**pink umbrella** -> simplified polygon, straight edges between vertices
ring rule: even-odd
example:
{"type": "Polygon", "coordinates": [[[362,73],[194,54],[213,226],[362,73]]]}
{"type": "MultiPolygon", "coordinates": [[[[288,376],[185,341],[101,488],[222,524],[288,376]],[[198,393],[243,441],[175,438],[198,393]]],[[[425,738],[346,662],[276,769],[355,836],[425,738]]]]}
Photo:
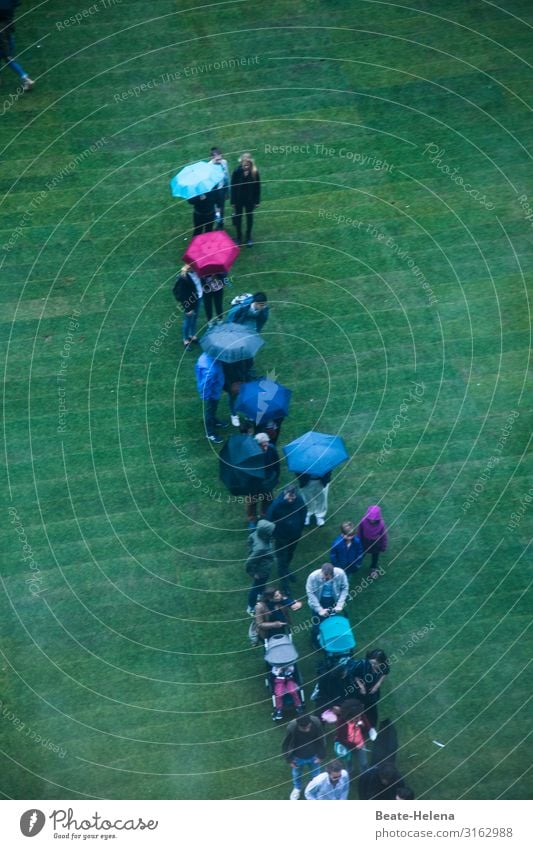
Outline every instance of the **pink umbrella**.
{"type": "Polygon", "coordinates": [[[214,231],[195,236],[192,240],[183,256],[184,260],[193,267],[200,277],[218,273],[228,272],[240,252],[240,247],[223,231],[214,231]]]}

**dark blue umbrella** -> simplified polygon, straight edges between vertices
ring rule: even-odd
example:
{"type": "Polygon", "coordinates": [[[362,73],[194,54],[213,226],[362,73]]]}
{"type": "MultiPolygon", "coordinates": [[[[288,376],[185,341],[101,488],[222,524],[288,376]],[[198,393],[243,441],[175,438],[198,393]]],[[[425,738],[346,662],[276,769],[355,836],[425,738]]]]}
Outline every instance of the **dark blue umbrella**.
{"type": "Polygon", "coordinates": [[[253,421],[258,425],[273,419],[280,419],[287,416],[292,393],[290,389],[269,378],[265,377],[258,380],[243,384],[236,400],[236,411],[241,412],[249,419],[253,421]]]}
{"type": "Polygon", "coordinates": [[[298,474],[308,474],[315,477],[322,477],[335,467],[348,459],[348,455],[342,438],[338,436],[309,431],[282,448],[286,457],[289,470],[298,474]]]}
{"type": "Polygon", "coordinates": [[[246,495],[260,491],[260,483],[264,481],[266,472],[265,467],[264,453],[254,438],[248,435],[231,435],[224,445],[219,455],[219,474],[222,481],[233,495],[246,495]]]}

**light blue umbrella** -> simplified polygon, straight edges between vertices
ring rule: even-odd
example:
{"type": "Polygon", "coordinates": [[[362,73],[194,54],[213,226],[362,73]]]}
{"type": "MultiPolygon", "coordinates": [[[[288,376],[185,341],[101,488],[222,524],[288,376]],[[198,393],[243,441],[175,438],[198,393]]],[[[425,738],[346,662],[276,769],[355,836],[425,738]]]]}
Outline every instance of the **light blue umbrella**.
{"type": "Polygon", "coordinates": [[[315,477],[322,477],[338,465],[348,459],[348,455],[341,437],[333,435],[309,431],[282,448],[286,457],[289,470],[301,474],[306,473],[315,477]]]}
{"type": "Polygon", "coordinates": [[[180,197],[188,199],[204,194],[212,190],[224,177],[224,172],[221,165],[210,161],[200,161],[187,166],[180,170],[176,176],[171,179],[170,184],[171,192],[174,197],[180,197]]]}

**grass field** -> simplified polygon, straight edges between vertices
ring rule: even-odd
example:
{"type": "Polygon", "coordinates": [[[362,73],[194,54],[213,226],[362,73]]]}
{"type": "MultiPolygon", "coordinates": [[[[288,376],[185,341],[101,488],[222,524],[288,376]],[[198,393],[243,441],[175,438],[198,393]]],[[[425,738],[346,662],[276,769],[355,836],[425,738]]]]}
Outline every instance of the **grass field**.
{"type": "MultiPolygon", "coordinates": [[[[1,279],[5,493],[1,609],[1,792],[5,798],[286,799],[291,775],[279,756],[283,728],[272,724],[260,650],[247,643],[244,512],[219,488],[216,452],[203,436],[191,354],[182,351],[171,289],[191,228],[190,206],[169,196],[168,181],[184,164],[204,157],[213,143],[222,146],[232,168],[242,150],[252,150],[261,173],[264,197],[256,215],[254,248],[241,250],[232,293],[265,289],[272,306],[257,371],[274,370],[295,392],[281,443],[309,429],[341,433],[351,456],[332,481],[328,522],[307,532],[295,555],[299,596],[309,571],[324,561],[341,520],[359,519],[368,505],[380,502],[391,533],[384,576],[350,602],[358,654],[379,645],[393,658],[380,713],[396,720],[400,738],[399,766],[420,799],[525,799],[531,792],[527,670],[530,660],[531,489],[528,277],[532,266],[531,116],[531,4],[526,0],[456,0],[400,5],[362,0],[233,0],[207,6],[173,0],[83,3],[26,1],[20,9],[16,45],[36,89],[20,97],[16,76],[4,68],[0,76],[1,279]]],[[[295,636],[309,696],[318,660],[303,630],[295,636]]]]}

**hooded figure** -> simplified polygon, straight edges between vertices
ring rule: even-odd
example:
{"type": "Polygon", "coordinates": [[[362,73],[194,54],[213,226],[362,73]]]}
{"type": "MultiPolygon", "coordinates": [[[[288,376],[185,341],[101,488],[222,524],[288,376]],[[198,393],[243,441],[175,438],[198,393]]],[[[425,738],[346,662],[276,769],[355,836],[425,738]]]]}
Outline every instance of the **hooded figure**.
{"type": "Polygon", "coordinates": [[[381,515],[381,509],[377,504],[369,507],[366,514],[360,523],[359,528],[359,537],[363,547],[364,554],[370,553],[372,557],[370,571],[370,578],[376,579],[378,574],[377,567],[380,552],[385,551],[388,544],[387,529],[381,515]]]}
{"type": "Polygon", "coordinates": [[[246,570],[253,580],[248,599],[248,614],[253,615],[258,597],[264,590],[269,578],[271,570],[275,560],[273,546],[273,535],[275,528],[275,523],[260,518],[254,531],[249,535],[248,542],[250,552],[245,565],[246,570]]]}

